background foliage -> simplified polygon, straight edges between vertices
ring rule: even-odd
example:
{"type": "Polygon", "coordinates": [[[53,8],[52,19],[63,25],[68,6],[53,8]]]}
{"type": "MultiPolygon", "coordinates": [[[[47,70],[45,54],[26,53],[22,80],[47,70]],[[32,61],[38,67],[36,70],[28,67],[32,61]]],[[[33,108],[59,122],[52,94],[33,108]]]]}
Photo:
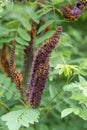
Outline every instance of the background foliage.
{"type": "Polygon", "coordinates": [[[59,46],[54,50],[50,59],[50,63],[51,67],[49,78],[47,82],[42,101],[40,107],[37,109],[33,109],[29,108],[21,98],[19,93],[15,86],[7,76],[3,72],[0,68],[0,117],[1,115],[0,124],[0,130],[19,130],[17,129],[24,130],[67,130],[87,130],[87,56],[87,31],[86,27],[87,15],[87,9],[84,13],[80,18],[80,19],[74,22],[69,22],[63,19],[61,15],[61,7],[67,3],[68,5],[74,1],[72,0],[49,0],[44,3],[38,1],[20,2],[12,2],[4,0],[0,0],[0,49],[4,45],[2,44],[7,43],[9,47],[9,52],[11,49],[11,42],[15,39],[17,40],[16,53],[16,59],[17,69],[22,72],[23,62],[23,50],[30,40],[30,36],[26,32],[31,30],[31,22],[32,20],[38,24],[42,21],[44,21],[44,24],[41,24],[38,28],[34,46],[35,52],[45,40],[49,38],[53,34],[55,29],[60,25],[63,26],[63,32],[61,36],[61,40],[59,46]],[[51,30],[44,32],[45,28],[49,26],[50,24],[51,30]],[[38,6],[42,7],[36,10],[35,10],[38,6]]]}

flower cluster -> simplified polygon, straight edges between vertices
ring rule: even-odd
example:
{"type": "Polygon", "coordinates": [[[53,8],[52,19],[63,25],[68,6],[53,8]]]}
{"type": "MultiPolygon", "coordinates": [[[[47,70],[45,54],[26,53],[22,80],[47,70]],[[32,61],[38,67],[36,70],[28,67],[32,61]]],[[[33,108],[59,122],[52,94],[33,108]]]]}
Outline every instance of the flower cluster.
{"type": "Polygon", "coordinates": [[[16,67],[14,61],[15,63],[15,53],[16,41],[14,41],[13,44],[10,57],[9,60],[9,64],[10,76],[13,82],[17,84],[16,85],[18,89],[20,92],[21,95],[22,93],[22,86],[23,78],[22,74],[17,71],[16,72],[16,67]]]}
{"type": "Polygon", "coordinates": [[[83,10],[87,8],[87,0],[78,0],[78,3],[77,1],[76,5],[79,9],[83,11],[83,10]]]}
{"type": "Polygon", "coordinates": [[[87,8],[87,0],[77,0],[79,1],[71,6],[65,6],[62,8],[62,12],[65,19],[71,21],[76,21],[83,13],[85,8],[87,8]]]}
{"type": "Polygon", "coordinates": [[[46,82],[48,77],[50,65],[49,64],[49,59],[52,52],[54,48],[55,48],[59,41],[61,32],[62,32],[62,28],[63,27],[59,26],[56,31],[56,32],[52,37],[47,40],[45,44],[40,47],[35,57],[34,58],[33,64],[32,67],[32,71],[30,83],[28,84],[28,88],[26,92],[26,97],[28,101],[32,107],[37,108],[40,104],[43,92],[43,91],[45,88],[46,82]]]}
{"type": "Polygon", "coordinates": [[[15,60],[15,53],[16,41],[13,41],[12,50],[11,49],[11,53],[9,56],[8,47],[6,43],[4,45],[3,43],[3,48],[1,49],[0,60],[1,67],[5,73],[6,73],[8,77],[10,77],[12,81],[16,84],[17,87],[20,92],[21,95],[22,93],[22,84],[23,78],[22,74],[20,74],[17,70],[16,72],[16,67],[14,62],[15,60]]]}

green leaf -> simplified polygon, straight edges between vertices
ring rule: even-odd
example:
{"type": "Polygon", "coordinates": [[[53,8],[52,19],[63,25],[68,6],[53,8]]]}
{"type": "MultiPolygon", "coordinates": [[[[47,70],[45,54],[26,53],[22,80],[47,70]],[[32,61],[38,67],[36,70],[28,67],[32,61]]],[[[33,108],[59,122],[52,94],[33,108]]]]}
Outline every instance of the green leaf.
{"type": "Polygon", "coordinates": [[[77,115],[79,114],[79,109],[75,107],[74,109],[73,107],[73,113],[77,115]]]}
{"type": "Polygon", "coordinates": [[[18,31],[18,32],[21,37],[22,38],[27,41],[31,41],[29,40],[31,39],[28,33],[23,29],[19,28],[18,31]]]}
{"type": "MultiPolygon", "coordinates": [[[[54,87],[50,85],[49,87],[49,91],[51,99],[54,97],[55,97],[56,93],[57,94],[56,88],[54,88],[54,87]]],[[[55,98],[54,101],[57,102],[57,99],[55,98]]]]}
{"type": "Polygon", "coordinates": [[[39,125],[39,130],[49,130],[47,126],[43,124],[39,125]]]}
{"type": "Polygon", "coordinates": [[[0,82],[1,86],[2,84],[6,78],[6,75],[2,74],[0,74],[0,82]]]}
{"type": "Polygon", "coordinates": [[[52,4],[58,4],[64,2],[64,0],[58,0],[60,1],[56,0],[51,1],[54,3],[52,4]]]}
{"type": "Polygon", "coordinates": [[[63,118],[72,113],[73,112],[73,108],[68,108],[64,109],[61,113],[61,118],[63,118]]]}
{"type": "Polygon", "coordinates": [[[24,45],[29,45],[29,43],[21,38],[19,37],[17,37],[16,40],[19,44],[24,45]]]}
{"type": "Polygon", "coordinates": [[[18,91],[14,83],[12,83],[10,78],[6,77],[6,75],[0,74],[0,93],[4,94],[1,96],[3,96],[8,100],[12,98],[13,99],[18,100],[20,98],[20,94],[16,91],[18,91]],[[14,96],[13,97],[13,95],[14,95],[14,96]]]}
{"type": "Polygon", "coordinates": [[[59,71],[59,75],[61,75],[63,72],[66,77],[69,76],[71,76],[73,74],[71,73],[75,71],[78,72],[78,66],[74,65],[70,65],[64,64],[65,65],[59,64],[57,64],[55,68],[56,69],[60,70],[59,71]]]}
{"type": "Polygon", "coordinates": [[[71,36],[66,33],[64,31],[61,36],[61,42],[63,46],[70,47],[74,47],[72,45],[73,41],[74,40],[70,37],[71,36]]]}
{"type": "Polygon", "coordinates": [[[51,37],[54,33],[54,31],[49,31],[47,32],[42,36],[40,38],[36,39],[36,44],[42,43],[47,39],[51,37]]]}
{"type": "Polygon", "coordinates": [[[9,21],[7,24],[7,26],[9,26],[13,25],[14,27],[14,24],[20,22],[17,20],[11,20],[13,21],[9,21]]]}
{"type": "Polygon", "coordinates": [[[79,80],[80,82],[84,82],[87,81],[83,78],[85,77],[82,77],[80,74],[79,76],[79,80]]]}
{"type": "Polygon", "coordinates": [[[20,46],[18,43],[16,46],[16,49],[19,49],[17,50],[21,49],[22,50],[26,48],[24,46],[20,46]]]}
{"type": "Polygon", "coordinates": [[[27,12],[32,19],[38,24],[39,22],[37,13],[35,12],[33,8],[29,7],[27,8],[27,12]]]}
{"type": "Polygon", "coordinates": [[[4,121],[6,121],[6,125],[8,126],[9,130],[19,130],[20,127],[23,126],[28,128],[30,124],[35,124],[33,123],[38,122],[39,114],[40,114],[38,110],[36,109],[23,109],[19,110],[10,112],[9,113],[2,116],[1,119],[4,121]]]}
{"type": "Polygon", "coordinates": [[[40,27],[37,33],[38,34],[42,31],[48,26],[54,22],[54,20],[49,20],[49,21],[45,23],[45,24],[40,27]]]}
{"type": "Polygon", "coordinates": [[[38,17],[39,18],[48,13],[53,9],[50,8],[43,8],[37,11],[38,17]]]}
{"type": "Polygon", "coordinates": [[[5,36],[7,36],[9,34],[9,30],[7,28],[1,27],[0,28],[0,37],[5,36]]]}
{"type": "Polygon", "coordinates": [[[31,26],[28,20],[29,19],[25,19],[21,18],[21,22],[24,27],[28,30],[31,30],[31,26]]]}

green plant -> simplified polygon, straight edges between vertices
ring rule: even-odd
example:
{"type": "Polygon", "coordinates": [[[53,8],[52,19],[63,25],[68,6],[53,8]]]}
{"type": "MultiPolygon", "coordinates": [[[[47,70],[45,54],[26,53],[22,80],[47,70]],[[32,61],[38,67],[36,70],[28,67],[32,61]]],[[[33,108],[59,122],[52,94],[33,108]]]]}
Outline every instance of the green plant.
{"type": "MultiPolygon", "coordinates": [[[[86,119],[87,121],[87,94],[86,90],[87,82],[87,46],[87,40],[86,33],[87,35],[86,24],[87,16],[84,9],[84,14],[79,17],[77,21],[68,21],[65,19],[63,17],[62,7],[65,6],[66,2],[65,0],[58,1],[56,0],[47,0],[49,1],[41,0],[36,1],[24,1],[20,2],[16,1],[0,1],[0,49],[0,110],[0,130],[45,130],[57,130],[57,129],[61,130],[65,129],[70,130],[72,127],[72,130],[86,130],[87,128],[86,119]],[[57,43],[59,37],[52,37],[56,29],[60,25],[64,28],[60,38],[59,46],[55,48],[54,43],[53,46],[54,50],[51,48],[53,51],[51,57],[45,53],[42,55],[45,51],[49,50],[49,46],[44,47],[49,43],[56,41],[57,43]],[[26,84],[30,82],[32,86],[41,86],[37,84],[40,84],[46,86],[43,96],[38,91],[42,92],[42,89],[37,91],[31,88],[27,89],[30,84],[26,84]],[[42,96],[41,103],[37,104],[38,97],[39,94],[42,96]],[[43,78],[46,78],[46,82],[42,82],[43,78]],[[50,64],[50,72],[48,77],[49,66],[50,64]],[[38,63],[37,62],[37,58],[39,54],[38,63]],[[32,84],[34,80],[36,84],[32,84]],[[48,39],[50,39],[47,42],[44,42],[48,39]],[[38,71],[33,69],[38,68],[38,71]],[[45,61],[43,65],[43,61],[41,58],[45,61]],[[26,89],[28,93],[26,95],[26,89]],[[39,83],[38,79],[41,80],[39,83]],[[35,59],[33,62],[33,58],[35,59]]],[[[74,1],[71,0],[67,0],[67,6],[74,1]]]]}

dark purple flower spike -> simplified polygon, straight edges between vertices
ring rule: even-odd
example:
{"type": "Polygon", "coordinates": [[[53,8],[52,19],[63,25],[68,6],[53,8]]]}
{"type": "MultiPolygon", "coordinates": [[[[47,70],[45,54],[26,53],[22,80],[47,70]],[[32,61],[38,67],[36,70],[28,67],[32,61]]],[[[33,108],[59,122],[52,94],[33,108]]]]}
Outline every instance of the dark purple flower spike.
{"type": "Polygon", "coordinates": [[[32,71],[30,83],[28,84],[28,88],[26,92],[26,97],[29,103],[33,108],[37,108],[40,104],[43,92],[45,88],[46,82],[48,78],[50,65],[49,64],[49,59],[53,50],[59,42],[61,31],[62,33],[62,28],[63,27],[59,26],[56,31],[54,35],[45,42],[45,44],[40,47],[35,57],[34,58],[32,67],[32,71]]]}

